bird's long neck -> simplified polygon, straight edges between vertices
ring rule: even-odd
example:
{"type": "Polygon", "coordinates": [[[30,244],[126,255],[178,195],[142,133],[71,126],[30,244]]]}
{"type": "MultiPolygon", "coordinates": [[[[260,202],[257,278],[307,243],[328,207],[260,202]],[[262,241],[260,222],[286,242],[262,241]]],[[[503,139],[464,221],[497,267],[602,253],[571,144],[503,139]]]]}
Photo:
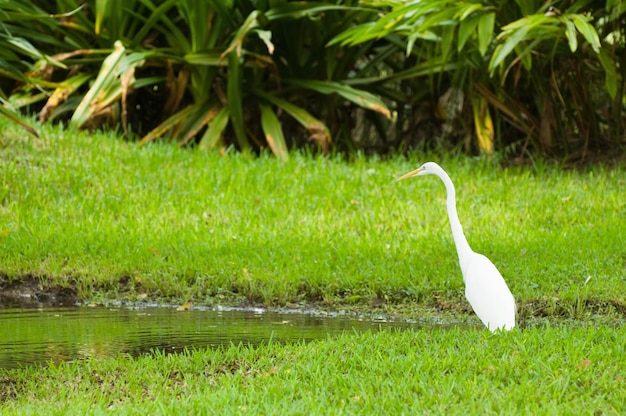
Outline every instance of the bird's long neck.
{"type": "Polygon", "coordinates": [[[472,251],[463,232],[462,227],[457,214],[456,203],[455,188],[453,183],[445,171],[442,170],[439,176],[445,185],[447,193],[447,209],[449,220],[459,259],[459,261],[467,256],[472,251]]]}

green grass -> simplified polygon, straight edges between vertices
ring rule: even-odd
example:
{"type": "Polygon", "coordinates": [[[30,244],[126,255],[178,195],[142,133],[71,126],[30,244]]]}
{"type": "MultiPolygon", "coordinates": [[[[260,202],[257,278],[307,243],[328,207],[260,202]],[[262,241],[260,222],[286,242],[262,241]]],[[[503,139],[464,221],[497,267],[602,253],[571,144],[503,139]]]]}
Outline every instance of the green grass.
{"type": "Polygon", "coordinates": [[[235,346],[226,349],[197,351],[179,355],[108,359],[0,373],[0,409],[3,415],[20,414],[173,414],[318,415],[387,414],[504,415],[547,414],[574,415],[616,415],[626,413],[626,333],[624,328],[564,327],[538,327],[496,335],[486,331],[429,329],[401,332],[365,333],[301,345],[270,345],[254,348],[235,346]]]}
{"type": "MultiPolygon", "coordinates": [[[[257,157],[235,153],[221,156],[159,144],[143,147],[117,139],[114,135],[76,133],[48,126],[41,127],[42,139],[34,139],[0,119],[2,131],[0,165],[0,275],[11,281],[34,275],[45,285],[75,286],[83,299],[150,299],[176,302],[191,299],[198,303],[237,302],[242,301],[276,305],[314,303],[333,306],[360,305],[382,300],[388,305],[430,305],[446,311],[470,311],[463,297],[463,284],[445,210],[445,188],[435,176],[396,182],[395,178],[423,162],[425,158],[384,160],[358,157],[351,161],[294,154],[286,164],[266,156],[257,157]]],[[[626,280],[624,234],[626,227],[625,169],[596,166],[579,171],[558,169],[549,164],[504,169],[484,159],[450,158],[439,160],[457,185],[459,215],[471,247],[491,258],[503,274],[520,305],[520,316],[559,314],[579,318],[588,312],[624,309],[626,280]]]]}
{"type": "Polygon", "coordinates": [[[320,306],[369,308],[373,300],[385,312],[401,311],[412,316],[453,314],[477,322],[463,297],[463,284],[445,211],[445,188],[434,176],[397,183],[394,179],[427,159],[440,161],[457,185],[460,217],[472,248],[489,256],[499,266],[518,302],[522,326],[509,333],[495,335],[472,327],[357,334],[300,345],[234,346],[226,349],[194,351],[184,355],[106,358],[13,370],[0,370],[0,414],[606,414],[626,413],[625,252],[626,206],[624,168],[590,167],[580,170],[563,170],[544,162],[529,168],[502,168],[484,159],[419,157],[381,160],[356,157],[350,162],[293,153],[287,164],[265,156],[205,154],[160,143],[143,148],[110,135],[75,133],[48,126],[41,127],[41,139],[32,139],[0,118],[0,283],[35,276],[44,285],[74,287],[86,301],[114,299],[210,303],[257,302],[269,305],[315,304],[320,306]]]}

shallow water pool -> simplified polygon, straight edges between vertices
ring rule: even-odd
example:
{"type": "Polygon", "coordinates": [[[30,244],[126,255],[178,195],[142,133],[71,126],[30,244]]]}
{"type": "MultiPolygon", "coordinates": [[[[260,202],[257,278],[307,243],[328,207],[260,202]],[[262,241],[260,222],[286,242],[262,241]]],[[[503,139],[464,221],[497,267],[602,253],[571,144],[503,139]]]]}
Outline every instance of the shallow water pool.
{"type": "Polygon", "coordinates": [[[312,311],[269,311],[264,309],[202,308],[180,311],[173,307],[79,307],[35,309],[0,309],[0,368],[14,368],[19,366],[124,355],[134,357],[158,351],[169,353],[181,352],[186,349],[214,347],[241,343],[249,345],[271,342],[303,342],[334,336],[346,332],[357,332],[412,328],[419,324],[387,318],[366,318],[345,314],[330,314],[312,311]]]}

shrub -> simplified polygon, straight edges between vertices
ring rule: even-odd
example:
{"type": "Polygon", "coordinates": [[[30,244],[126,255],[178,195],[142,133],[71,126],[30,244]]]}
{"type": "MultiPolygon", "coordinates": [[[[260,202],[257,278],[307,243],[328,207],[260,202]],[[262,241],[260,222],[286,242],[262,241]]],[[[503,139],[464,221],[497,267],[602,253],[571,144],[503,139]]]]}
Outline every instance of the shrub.
{"type": "Polygon", "coordinates": [[[37,110],[42,121],[66,118],[73,127],[121,126],[124,132],[140,134],[144,143],[168,134],[182,144],[197,140],[203,149],[235,143],[239,149],[268,146],[280,157],[287,157],[286,128],[293,145],[302,144],[302,137],[310,138],[324,151],[328,150],[332,137],[330,127],[341,138],[350,135],[342,126],[350,123],[349,111],[356,105],[389,117],[389,111],[383,102],[365,89],[354,88],[344,81],[350,75],[353,80],[362,76],[355,65],[363,48],[325,47],[327,41],[353,23],[372,15],[343,2],[285,2],[169,0],[157,3],[149,0],[89,1],[80,6],[77,0],[58,2],[61,13],[44,20],[45,24],[28,30],[28,17],[32,21],[60,10],[43,10],[26,1],[18,14],[11,14],[3,26],[19,28],[12,35],[29,30],[25,38],[44,39],[36,44],[49,55],[30,55],[36,62],[30,70],[36,74],[37,82],[25,83],[12,96],[15,107],[44,102],[37,110]]]}
{"type": "Polygon", "coordinates": [[[37,113],[41,121],[62,120],[77,128],[116,127],[145,143],[165,136],[182,144],[197,143],[201,149],[235,147],[243,150],[268,148],[279,157],[287,158],[287,148],[314,145],[322,151],[363,149],[380,152],[450,143],[461,144],[467,152],[494,152],[524,156],[529,152],[584,158],[589,151],[611,151],[623,145],[624,8],[614,0],[604,2],[482,1],[419,0],[292,2],[285,1],[161,0],[62,0],[51,2],[16,0],[0,2],[0,99],[5,105],[0,111],[17,122],[16,108],[37,113]]]}
{"type": "Polygon", "coordinates": [[[387,40],[408,55],[406,69],[387,77],[386,82],[394,83],[409,76],[422,80],[423,89],[427,89],[433,111],[448,124],[469,150],[473,144],[484,152],[492,152],[495,146],[502,150],[517,150],[523,155],[529,147],[546,155],[566,154],[581,157],[593,146],[597,150],[620,145],[623,135],[623,73],[616,58],[624,55],[623,8],[620,2],[610,1],[598,4],[587,1],[571,2],[513,1],[463,1],[437,0],[407,1],[393,0],[370,2],[384,11],[379,20],[359,24],[337,36],[331,43],[353,46],[376,39],[387,40]],[[474,132],[472,140],[470,125],[474,132]]]}

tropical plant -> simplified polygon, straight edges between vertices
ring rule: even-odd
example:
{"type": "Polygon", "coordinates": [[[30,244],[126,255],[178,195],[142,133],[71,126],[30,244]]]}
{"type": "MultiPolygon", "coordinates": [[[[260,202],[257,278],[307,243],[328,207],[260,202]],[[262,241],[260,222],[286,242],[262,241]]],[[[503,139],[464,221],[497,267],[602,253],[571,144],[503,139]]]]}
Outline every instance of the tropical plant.
{"type": "MultiPolygon", "coordinates": [[[[357,19],[369,14],[342,2],[244,1],[240,2],[177,0],[154,2],[150,0],[105,0],[91,1],[66,0],[57,2],[57,10],[42,9],[32,4],[25,9],[15,3],[11,7],[32,19],[42,19],[45,23],[28,34],[28,39],[40,39],[42,33],[53,42],[38,42],[55,60],[33,57],[38,83],[25,83],[10,96],[13,105],[19,108],[45,100],[38,111],[41,121],[67,118],[73,127],[94,127],[120,124],[125,132],[140,134],[144,144],[167,134],[182,144],[197,140],[203,149],[234,143],[241,149],[258,148],[268,145],[274,153],[283,158],[287,157],[286,127],[290,137],[298,138],[298,130],[293,123],[304,127],[307,134],[325,151],[329,148],[333,130],[340,136],[349,134],[341,129],[350,118],[345,115],[345,108],[356,106],[390,117],[390,112],[381,100],[364,89],[357,89],[344,82],[358,60],[357,51],[346,52],[339,46],[325,48],[325,43],[352,23],[345,20],[347,14],[357,19]]],[[[12,15],[12,21],[18,24],[23,17],[12,15]]],[[[6,28],[12,25],[9,20],[1,24],[6,28]]]]}
{"type": "MultiPolygon", "coordinates": [[[[609,1],[598,6],[589,1],[566,2],[520,1],[468,1],[432,0],[410,1],[361,1],[384,12],[378,21],[361,23],[337,36],[331,43],[352,46],[378,39],[387,40],[415,60],[412,67],[390,75],[384,81],[392,84],[411,76],[422,79],[422,84],[431,91],[438,103],[437,113],[448,122],[459,122],[465,126],[473,125],[475,142],[482,151],[492,153],[494,146],[519,148],[523,154],[530,145],[546,154],[572,152],[574,148],[579,149],[578,156],[584,156],[592,142],[598,145],[620,143],[624,114],[622,110],[624,77],[616,57],[624,55],[624,40],[621,23],[625,9],[621,2],[609,1]],[[512,137],[507,140],[497,141],[497,137],[512,137]]],[[[461,132],[467,149],[471,144],[469,129],[456,129],[461,132]]]]}
{"type": "Polygon", "coordinates": [[[390,150],[429,145],[445,137],[469,150],[523,154],[529,151],[584,157],[588,151],[623,145],[624,128],[624,17],[626,8],[618,0],[562,2],[486,0],[416,0],[289,2],[285,0],[202,1],[186,0],[67,0],[47,1],[0,0],[0,113],[19,121],[16,110],[38,113],[40,121],[64,121],[77,128],[117,127],[146,143],[164,137],[209,148],[270,149],[281,158],[287,158],[287,148],[306,146],[311,140],[319,148],[390,150]]]}
{"type": "Polygon", "coordinates": [[[37,61],[46,62],[57,65],[63,66],[60,62],[56,61],[36,47],[31,43],[30,39],[39,38],[41,44],[48,44],[55,39],[43,36],[39,37],[41,30],[45,30],[48,23],[53,23],[42,15],[37,7],[30,2],[12,1],[0,1],[0,115],[8,118],[15,123],[19,124],[32,134],[37,135],[36,130],[20,118],[16,110],[22,103],[12,104],[9,99],[15,88],[23,86],[32,90],[43,87],[45,83],[31,72],[35,66],[28,63],[37,61]]]}

